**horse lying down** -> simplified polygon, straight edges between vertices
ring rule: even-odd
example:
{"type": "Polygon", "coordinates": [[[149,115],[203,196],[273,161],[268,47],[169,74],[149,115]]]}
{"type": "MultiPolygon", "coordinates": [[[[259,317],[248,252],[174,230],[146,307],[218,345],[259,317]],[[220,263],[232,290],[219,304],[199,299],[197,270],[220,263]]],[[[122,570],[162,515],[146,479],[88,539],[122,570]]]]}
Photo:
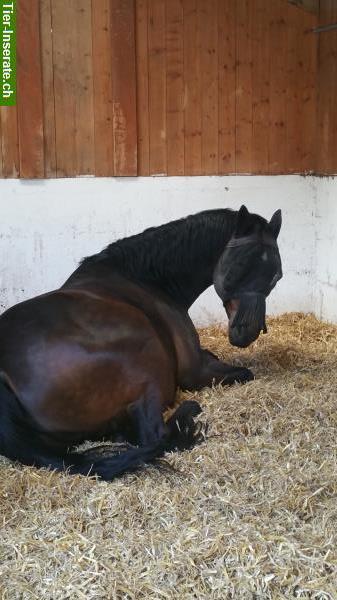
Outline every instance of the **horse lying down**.
{"type": "Polygon", "coordinates": [[[192,448],[203,436],[194,418],[201,410],[196,401],[184,401],[168,421],[163,420],[163,411],[174,404],[177,387],[187,390],[198,390],[215,382],[225,385],[254,379],[251,370],[226,364],[201,346],[197,333],[187,311],[201,293],[212,284],[222,300],[229,319],[229,340],[235,346],[246,347],[265,330],[265,300],[282,275],[280,256],[276,240],[281,226],[281,212],[277,210],[270,222],[242,207],[238,212],[225,209],[205,211],[112,243],[101,252],[85,259],[61,288],[16,305],[0,316],[0,454],[24,464],[83,474],[95,474],[107,480],[155,460],[167,451],[192,448]],[[117,448],[101,444],[85,452],[75,451],[75,447],[87,439],[125,442],[117,448]]]}

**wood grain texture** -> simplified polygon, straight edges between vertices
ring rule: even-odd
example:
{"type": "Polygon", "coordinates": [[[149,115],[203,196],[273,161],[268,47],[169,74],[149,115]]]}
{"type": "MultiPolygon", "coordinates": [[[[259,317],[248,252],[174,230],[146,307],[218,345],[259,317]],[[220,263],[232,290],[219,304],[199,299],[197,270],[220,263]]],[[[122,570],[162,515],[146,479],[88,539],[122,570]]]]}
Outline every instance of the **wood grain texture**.
{"type": "Polygon", "coordinates": [[[270,125],[270,47],[269,25],[270,5],[269,0],[253,0],[253,9],[254,19],[252,25],[252,138],[252,157],[251,168],[254,173],[267,173],[269,170],[269,148],[268,144],[270,125]]]}
{"type": "Polygon", "coordinates": [[[76,43],[74,39],[74,25],[76,17],[75,4],[73,0],[52,0],[53,51],[54,75],[54,90],[56,137],[56,157],[57,177],[64,177],[78,175],[77,160],[76,129],[76,106],[77,86],[76,63],[76,43]]]}
{"type": "Polygon", "coordinates": [[[167,169],[168,175],[184,175],[184,73],[183,62],[184,58],[183,31],[183,11],[182,0],[172,0],[166,3],[166,55],[167,59],[166,82],[166,99],[167,147],[167,169]]]}
{"type": "Polygon", "coordinates": [[[148,46],[148,0],[137,0],[136,5],[136,67],[137,89],[137,146],[138,174],[145,176],[150,174],[149,134],[149,69],[148,46]]]}
{"type": "Polygon", "coordinates": [[[5,178],[15,178],[19,177],[19,152],[18,135],[17,112],[17,106],[11,106],[9,107],[0,107],[1,130],[2,142],[2,176],[5,178]]]}
{"type": "Polygon", "coordinates": [[[219,95],[218,104],[218,168],[219,174],[236,173],[235,148],[236,96],[235,92],[236,82],[236,0],[218,0],[218,72],[219,82],[218,91],[219,95]]]}
{"type": "MultiPolygon", "coordinates": [[[[294,97],[294,89],[290,82],[289,77],[294,69],[294,63],[288,64],[288,38],[287,34],[291,25],[288,19],[283,0],[276,0],[273,4],[273,9],[270,13],[269,33],[270,45],[269,79],[270,91],[270,116],[268,141],[269,155],[269,173],[274,175],[286,172],[287,154],[287,131],[288,127],[287,108],[290,96],[294,97]]],[[[292,56],[291,61],[296,59],[292,56]]]]}
{"type": "Polygon", "coordinates": [[[112,52],[111,41],[111,25],[110,0],[100,0],[100,3],[92,2],[92,37],[93,69],[94,107],[94,137],[95,171],[95,176],[114,176],[114,151],[112,89],[112,77],[111,56],[112,52]]]}
{"type": "Polygon", "coordinates": [[[111,30],[112,52],[113,127],[114,147],[114,174],[120,176],[132,176],[137,175],[137,132],[136,109],[136,77],[135,36],[135,9],[134,0],[111,0],[111,30]]]}
{"type": "Polygon", "coordinates": [[[20,178],[44,178],[44,166],[43,108],[40,42],[40,17],[38,0],[31,0],[27,1],[19,0],[17,7],[17,50],[18,68],[17,81],[18,91],[17,100],[19,145],[20,178]]]}
{"type": "Polygon", "coordinates": [[[185,134],[184,146],[185,162],[185,175],[200,175],[202,170],[201,132],[202,124],[201,89],[201,71],[200,58],[201,36],[199,25],[197,0],[183,0],[184,20],[184,81],[185,87],[184,110],[185,134]]]}
{"type": "Polygon", "coordinates": [[[253,84],[252,77],[252,23],[254,18],[252,10],[252,3],[248,0],[237,0],[236,15],[236,25],[237,29],[236,36],[236,54],[237,58],[236,81],[236,169],[237,173],[250,173],[252,169],[252,135],[253,131],[252,126],[252,88],[253,84]]]}
{"type": "Polygon", "coordinates": [[[150,163],[150,175],[163,175],[167,174],[167,132],[166,109],[166,46],[165,25],[166,5],[165,0],[149,0],[148,27],[149,69],[149,104],[150,122],[149,129],[150,163]]]}
{"type": "MultiPolygon", "coordinates": [[[[337,30],[333,30],[329,32],[317,34],[319,47],[318,60],[318,96],[317,100],[318,108],[318,118],[316,152],[315,168],[318,173],[323,174],[337,174],[337,116],[336,112],[337,100],[337,30]]],[[[337,4],[332,0],[321,0],[320,4],[319,25],[326,25],[337,21],[337,4]]]]}
{"type": "Polygon", "coordinates": [[[75,123],[76,167],[78,175],[92,175],[95,171],[94,115],[93,94],[93,72],[92,49],[92,23],[91,0],[75,0],[75,21],[74,25],[75,35],[75,61],[73,65],[73,73],[76,78],[75,101],[75,123]]]}
{"type": "Polygon", "coordinates": [[[56,177],[57,172],[56,165],[56,132],[55,115],[54,92],[53,46],[51,0],[40,0],[40,21],[41,43],[42,84],[43,98],[43,118],[44,140],[44,155],[45,177],[56,177]]]}
{"type": "Polygon", "coordinates": [[[201,140],[202,152],[202,174],[218,174],[218,4],[217,0],[198,0],[198,7],[199,28],[201,41],[201,99],[202,125],[202,136],[201,140]]]}

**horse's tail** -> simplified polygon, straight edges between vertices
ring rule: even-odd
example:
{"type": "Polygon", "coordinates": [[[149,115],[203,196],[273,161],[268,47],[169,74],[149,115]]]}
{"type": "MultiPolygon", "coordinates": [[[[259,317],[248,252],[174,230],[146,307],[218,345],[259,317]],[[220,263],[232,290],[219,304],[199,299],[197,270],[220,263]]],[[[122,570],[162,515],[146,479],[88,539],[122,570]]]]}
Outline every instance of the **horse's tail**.
{"type": "MultiPolygon", "coordinates": [[[[60,471],[66,470],[72,474],[97,475],[101,478],[108,481],[126,472],[134,471],[145,464],[153,462],[167,451],[175,449],[188,449],[201,439],[200,430],[191,418],[188,421],[188,425],[178,426],[170,419],[171,423],[170,434],[152,445],[137,447],[129,446],[123,450],[112,451],[109,446],[103,445],[81,452],[62,450],[56,450],[46,442],[46,438],[34,425],[30,417],[22,406],[13,390],[0,377],[0,453],[12,460],[21,462],[22,464],[53,469],[60,471]]],[[[193,416],[199,412],[195,408],[190,411],[193,416]]]]}

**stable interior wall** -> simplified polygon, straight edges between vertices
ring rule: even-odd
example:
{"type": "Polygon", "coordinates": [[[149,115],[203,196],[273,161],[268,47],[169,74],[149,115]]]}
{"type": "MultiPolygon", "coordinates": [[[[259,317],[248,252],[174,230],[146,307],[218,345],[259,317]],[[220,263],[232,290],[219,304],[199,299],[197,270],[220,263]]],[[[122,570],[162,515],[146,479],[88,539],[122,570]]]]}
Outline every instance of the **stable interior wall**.
{"type": "Polygon", "coordinates": [[[316,262],[314,283],[315,281],[315,313],[321,319],[331,321],[337,323],[337,178],[333,177],[327,178],[315,178],[315,185],[316,189],[315,214],[314,219],[316,224],[315,231],[315,250],[316,262]]]}
{"type": "MultiPolygon", "coordinates": [[[[290,311],[318,312],[325,319],[333,318],[337,321],[334,299],[337,291],[330,287],[336,280],[336,270],[331,257],[328,271],[325,263],[330,252],[330,243],[325,240],[325,232],[334,237],[332,219],[337,217],[336,204],[333,200],[335,181],[301,176],[217,176],[213,177],[131,178],[83,178],[22,181],[13,179],[0,181],[1,206],[0,211],[0,312],[20,301],[60,286],[74,269],[81,258],[99,251],[107,244],[120,238],[192,213],[207,209],[226,207],[237,209],[244,204],[252,211],[270,218],[276,209],[282,208],[283,224],[279,239],[283,263],[284,276],[267,301],[268,314],[278,314],[290,311]],[[319,286],[315,284],[317,266],[320,270],[319,286]]],[[[190,310],[197,324],[226,321],[223,306],[211,287],[190,310]]]]}

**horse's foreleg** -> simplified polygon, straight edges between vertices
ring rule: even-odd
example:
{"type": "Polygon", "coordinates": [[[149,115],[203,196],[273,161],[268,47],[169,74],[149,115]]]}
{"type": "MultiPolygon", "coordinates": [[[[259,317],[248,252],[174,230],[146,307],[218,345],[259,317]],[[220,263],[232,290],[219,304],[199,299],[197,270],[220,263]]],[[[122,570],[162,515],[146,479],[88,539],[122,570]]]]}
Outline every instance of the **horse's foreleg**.
{"type": "Polygon", "coordinates": [[[202,439],[199,426],[194,421],[194,417],[198,415],[201,411],[200,405],[194,401],[186,401],[181,404],[165,424],[162,412],[162,404],[159,397],[155,394],[149,393],[141,398],[129,407],[128,412],[133,425],[134,441],[138,446],[146,446],[156,444],[163,442],[166,450],[181,449],[186,449],[191,447],[202,439]]]}
{"type": "Polygon", "coordinates": [[[244,367],[235,367],[219,360],[211,351],[200,349],[199,361],[189,378],[186,385],[181,385],[182,389],[193,390],[199,390],[205,387],[209,387],[214,384],[231,385],[236,382],[241,383],[245,383],[254,379],[253,373],[248,369],[244,367]]]}

